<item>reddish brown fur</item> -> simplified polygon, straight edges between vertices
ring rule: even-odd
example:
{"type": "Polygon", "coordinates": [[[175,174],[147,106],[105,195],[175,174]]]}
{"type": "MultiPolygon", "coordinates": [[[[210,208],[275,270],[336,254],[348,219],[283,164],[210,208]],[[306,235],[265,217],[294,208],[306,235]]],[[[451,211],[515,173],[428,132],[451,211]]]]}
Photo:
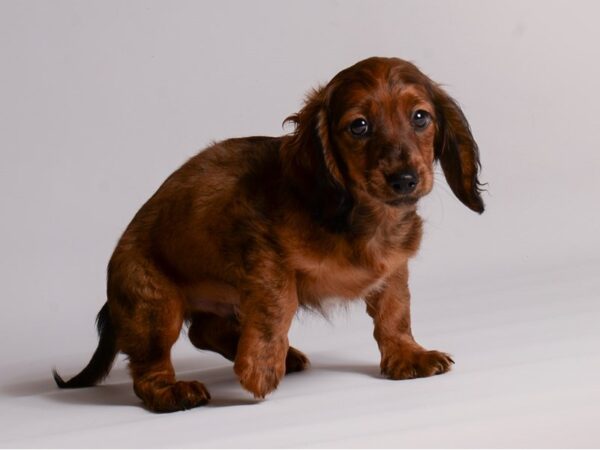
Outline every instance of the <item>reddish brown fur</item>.
{"type": "Polygon", "coordinates": [[[364,297],[375,326],[375,337],[381,351],[381,370],[388,378],[401,379],[433,375],[448,371],[453,361],[446,354],[421,348],[411,334],[407,260],[417,252],[421,238],[421,220],[416,211],[416,201],[432,190],[434,161],[439,158],[449,184],[461,201],[476,212],[483,212],[477,177],[479,166],[478,151],[462,112],[451,98],[410,63],[397,59],[369,58],[337,74],[330,83],[310,94],[302,111],[288,119],[296,124],[296,131],[283,137],[255,137],[223,141],[198,154],[171,175],[136,215],[119,241],[108,267],[108,308],[100,313],[101,344],[88,368],[68,383],[56,375],[59,386],[74,387],[92,384],[107,373],[117,350],[129,356],[135,392],[152,411],[171,411],[201,405],[209,400],[209,394],[201,382],[176,382],[169,352],[186,320],[190,323],[189,336],[195,347],[216,351],[232,361],[242,386],[261,399],[276,388],[285,372],[303,370],[309,362],[304,355],[288,345],[287,331],[299,306],[319,308],[328,297],[346,300],[364,297]],[[415,192],[399,195],[390,187],[389,176],[411,168],[420,178],[415,192]],[[361,117],[367,119],[371,128],[369,136],[355,137],[349,130],[350,122],[361,117]],[[430,114],[432,123],[417,131],[411,118],[416,109],[430,114]]]}

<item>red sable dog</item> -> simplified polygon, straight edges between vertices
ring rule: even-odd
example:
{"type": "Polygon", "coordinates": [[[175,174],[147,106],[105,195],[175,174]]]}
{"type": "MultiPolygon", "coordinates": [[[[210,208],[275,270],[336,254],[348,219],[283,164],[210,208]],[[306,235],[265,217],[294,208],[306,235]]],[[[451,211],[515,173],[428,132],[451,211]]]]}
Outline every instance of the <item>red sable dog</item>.
{"type": "Polygon", "coordinates": [[[370,58],[340,72],[325,86],[311,92],[300,112],[286,119],[296,125],[294,133],[280,137],[252,137],[222,141],[199,153],[170,176],[134,217],[118,243],[108,267],[107,302],[98,314],[99,346],[85,369],[66,383],[55,373],[56,383],[63,388],[91,386],[106,376],[118,351],[127,354],[135,392],[152,411],[175,411],[205,404],[211,397],[201,382],[176,381],[169,353],[184,323],[189,323],[189,339],[198,348],[215,351],[231,360],[241,385],[260,399],[275,389],[285,373],[302,370],[309,364],[306,356],[288,344],[287,331],[299,306],[318,307],[325,298],[365,299],[368,314],[374,319],[374,335],[381,352],[381,373],[392,379],[424,377],[447,372],[454,361],[445,353],[427,350],[416,343],[411,333],[407,262],[419,249],[423,224],[417,213],[417,201],[432,190],[434,162],[439,161],[452,191],[467,206],[480,214],[485,209],[480,194],[478,149],[461,109],[444,91],[410,63],[396,58],[370,58]]]}

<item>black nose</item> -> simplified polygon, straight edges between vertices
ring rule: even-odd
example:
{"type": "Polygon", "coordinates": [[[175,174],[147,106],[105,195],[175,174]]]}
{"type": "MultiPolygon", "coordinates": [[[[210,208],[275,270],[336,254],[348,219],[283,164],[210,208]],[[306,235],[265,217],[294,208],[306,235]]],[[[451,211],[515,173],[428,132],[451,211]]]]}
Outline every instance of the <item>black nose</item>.
{"type": "Polygon", "coordinates": [[[417,174],[413,171],[402,171],[388,176],[388,183],[396,193],[401,194],[410,194],[415,190],[417,185],[419,181],[417,174]]]}

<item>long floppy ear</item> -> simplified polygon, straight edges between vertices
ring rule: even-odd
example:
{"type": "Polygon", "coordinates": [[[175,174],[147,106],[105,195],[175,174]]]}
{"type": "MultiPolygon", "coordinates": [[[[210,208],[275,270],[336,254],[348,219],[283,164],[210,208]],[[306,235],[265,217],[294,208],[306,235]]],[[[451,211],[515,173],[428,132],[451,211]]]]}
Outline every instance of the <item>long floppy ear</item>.
{"type": "Polygon", "coordinates": [[[345,227],[348,213],[352,206],[352,200],[346,188],[343,174],[345,170],[344,163],[332,147],[330,136],[327,104],[328,100],[327,87],[322,87],[312,91],[307,97],[303,108],[296,114],[292,115],[285,119],[284,123],[293,123],[296,127],[292,134],[286,137],[283,144],[288,173],[298,181],[299,186],[315,217],[329,228],[335,231],[339,231],[345,227]]]}
{"type": "Polygon", "coordinates": [[[481,184],[478,177],[481,166],[479,158],[478,146],[473,137],[467,120],[457,102],[438,86],[433,85],[433,98],[438,118],[438,128],[435,140],[435,158],[440,161],[446,180],[454,193],[460,201],[472,210],[481,214],[484,210],[484,205],[481,195],[481,184]]]}

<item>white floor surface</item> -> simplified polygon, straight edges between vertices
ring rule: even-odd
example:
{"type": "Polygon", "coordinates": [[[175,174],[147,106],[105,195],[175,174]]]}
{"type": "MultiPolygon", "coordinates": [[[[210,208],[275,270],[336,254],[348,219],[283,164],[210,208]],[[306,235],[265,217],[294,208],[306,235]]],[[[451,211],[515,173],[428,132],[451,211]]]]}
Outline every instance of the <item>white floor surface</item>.
{"type": "MultiPolygon", "coordinates": [[[[600,264],[585,263],[507,276],[500,280],[478,280],[461,288],[429,285],[417,276],[414,307],[414,333],[423,345],[452,353],[457,363],[452,372],[431,378],[406,381],[387,381],[378,375],[378,353],[371,335],[371,325],[359,302],[347,311],[334,312],[330,321],[302,313],[292,328],[291,339],[311,357],[312,367],[306,372],[288,376],[267,400],[256,402],[237,385],[230,363],[217,355],[195,351],[184,337],[177,346],[173,360],[182,379],[201,379],[212,392],[213,400],[209,406],[167,415],[155,415],[144,410],[132,391],[123,360],[119,362],[102,387],[60,392],[51,381],[50,368],[56,361],[33,360],[2,368],[0,420],[0,447],[322,447],[599,447],[600,387],[598,376],[600,369],[600,304],[596,293],[600,290],[600,264]]],[[[59,362],[62,373],[68,375],[79,369],[90,355],[80,354],[59,362]]]]}

